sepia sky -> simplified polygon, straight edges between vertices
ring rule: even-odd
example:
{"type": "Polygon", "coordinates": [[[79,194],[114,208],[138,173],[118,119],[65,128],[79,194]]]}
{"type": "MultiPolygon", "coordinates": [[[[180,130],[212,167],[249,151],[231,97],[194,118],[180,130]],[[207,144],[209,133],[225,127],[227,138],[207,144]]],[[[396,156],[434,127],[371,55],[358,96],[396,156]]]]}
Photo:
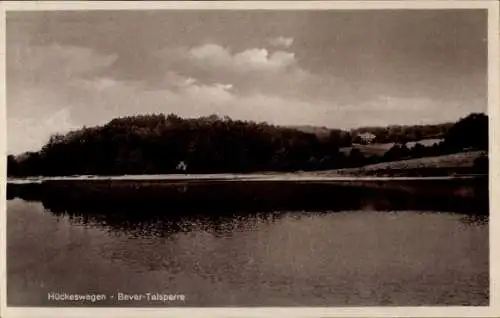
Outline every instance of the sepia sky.
{"type": "Polygon", "coordinates": [[[352,128],[366,125],[421,124],[453,121],[471,112],[487,111],[487,12],[483,10],[421,10],[333,11],[98,11],[7,12],[7,99],[8,151],[15,154],[30,150],[38,150],[53,133],[105,123],[114,117],[144,113],[175,113],[182,117],[197,117],[211,114],[284,125],[315,125],[336,128],[352,128]]]}

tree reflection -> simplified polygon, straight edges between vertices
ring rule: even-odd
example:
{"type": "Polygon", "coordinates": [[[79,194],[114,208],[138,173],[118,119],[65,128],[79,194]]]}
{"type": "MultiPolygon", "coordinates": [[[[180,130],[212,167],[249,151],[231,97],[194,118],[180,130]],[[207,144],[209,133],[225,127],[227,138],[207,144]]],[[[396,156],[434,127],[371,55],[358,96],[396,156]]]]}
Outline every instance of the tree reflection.
{"type": "Polygon", "coordinates": [[[71,222],[94,226],[106,226],[110,231],[125,232],[133,236],[168,237],[175,233],[201,230],[219,236],[229,235],[235,231],[243,230],[248,231],[261,222],[273,222],[287,211],[305,211],[325,213],[329,212],[359,210],[388,211],[441,211],[462,213],[475,216],[488,215],[488,196],[487,183],[458,184],[446,194],[442,185],[423,184],[388,188],[384,183],[377,187],[349,186],[325,183],[285,182],[210,182],[184,183],[112,181],[75,182],[53,181],[36,184],[9,184],[7,190],[9,200],[16,197],[29,201],[40,201],[47,210],[56,215],[68,215],[71,222]],[[474,194],[471,196],[461,196],[456,193],[474,194]]]}

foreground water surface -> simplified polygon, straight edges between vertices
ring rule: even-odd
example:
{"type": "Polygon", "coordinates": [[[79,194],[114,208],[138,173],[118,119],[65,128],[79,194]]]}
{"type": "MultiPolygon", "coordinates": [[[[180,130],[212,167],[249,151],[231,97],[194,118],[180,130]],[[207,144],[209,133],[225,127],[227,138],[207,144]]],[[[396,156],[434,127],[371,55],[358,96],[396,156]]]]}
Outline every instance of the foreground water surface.
{"type": "Polygon", "coordinates": [[[199,206],[194,213],[173,213],[179,209],[161,200],[153,213],[141,210],[140,205],[107,205],[104,210],[96,201],[82,209],[61,199],[62,205],[53,205],[54,199],[11,197],[7,204],[7,262],[8,306],[59,306],[63,305],[132,306],[355,306],[484,305],[489,303],[488,216],[474,211],[474,205],[462,205],[471,211],[457,211],[430,201],[424,206],[420,200],[403,204],[378,193],[371,196],[364,192],[351,195],[333,196],[331,208],[251,211],[233,210],[218,214],[215,206],[199,206]],[[185,300],[166,302],[105,300],[94,304],[74,302],[56,303],[47,297],[50,292],[116,294],[120,292],[129,294],[152,293],[185,294],[185,300]]]}

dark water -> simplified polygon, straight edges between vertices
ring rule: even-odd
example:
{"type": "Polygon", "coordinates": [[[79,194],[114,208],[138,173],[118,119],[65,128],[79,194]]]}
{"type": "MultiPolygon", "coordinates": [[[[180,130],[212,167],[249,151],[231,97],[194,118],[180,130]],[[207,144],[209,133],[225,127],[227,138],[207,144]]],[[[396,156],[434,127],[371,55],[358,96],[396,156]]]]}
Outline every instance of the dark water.
{"type": "Polygon", "coordinates": [[[166,201],[144,202],[143,209],[137,200],[132,205],[86,197],[87,203],[65,198],[63,189],[59,201],[39,189],[43,195],[12,195],[7,205],[7,260],[8,306],[258,306],[352,306],[485,305],[489,303],[488,218],[475,204],[457,197],[451,200],[457,205],[445,205],[451,198],[415,199],[414,195],[386,195],[382,192],[357,192],[353,189],[329,194],[331,205],[311,206],[310,210],[299,209],[275,210],[260,205],[263,210],[222,209],[225,213],[218,213],[214,201],[190,205],[190,213],[166,201]],[[130,294],[152,293],[185,295],[184,301],[117,301],[118,292],[130,294]],[[50,292],[108,295],[105,301],[59,302],[47,299],[50,292]]]}

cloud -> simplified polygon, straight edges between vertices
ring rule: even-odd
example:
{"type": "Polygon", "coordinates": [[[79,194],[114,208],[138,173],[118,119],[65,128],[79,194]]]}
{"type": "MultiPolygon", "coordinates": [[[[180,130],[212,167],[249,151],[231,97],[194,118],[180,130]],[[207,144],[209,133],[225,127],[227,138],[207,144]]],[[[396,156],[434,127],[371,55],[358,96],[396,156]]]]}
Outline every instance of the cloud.
{"type": "Polygon", "coordinates": [[[202,61],[214,66],[224,66],[228,64],[232,63],[232,56],[229,50],[218,45],[214,44],[208,44],[192,48],[189,52],[190,57],[195,60],[202,61]]]}
{"type": "Polygon", "coordinates": [[[279,50],[271,51],[265,48],[250,48],[236,52],[215,43],[200,46],[168,48],[143,57],[154,67],[155,76],[149,76],[150,69],[141,76],[129,77],[112,72],[117,66],[117,54],[105,54],[89,48],[58,45],[28,47],[20,48],[19,53],[8,57],[9,76],[7,90],[8,130],[8,151],[16,153],[28,150],[38,150],[53,133],[63,133],[82,126],[101,125],[116,117],[151,113],[174,113],[182,117],[197,117],[216,114],[242,120],[265,121],[273,124],[286,125],[308,124],[340,128],[348,128],[366,125],[384,125],[388,123],[415,123],[415,118],[423,118],[428,122],[439,122],[445,119],[442,109],[450,110],[459,106],[428,98],[412,99],[383,93],[363,95],[358,89],[359,85],[353,85],[331,75],[317,74],[301,67],[293,52],[279,50]],[[429,116],[422,117],[422,111],[429,116]]]}
{"type": "Polygon", "coordinates": [[[233,100],[233,96],[230,91],[233,85],[229,84],[224,84],[218,83],[211,85],[200,85],[193,82],[191,85],[187,85],[181,93],[181,95],[189,98],[193,100],[193,102],[200,103],[200,104],[205,102],[218,104],[227,102],[233,100]]]}
{"type": "Polygon", "coordinates": [[[432,124],[436,124],[456,120],[461,116],[466,116],[470,111],[462,108],[454,101],[424,97],[408,97],[385,95],[380,95],[370,99],[354,104],[349,104],[343,105],[340,112],[345,118],[344,123],[349,127],[372,126],[401,125],[432,124]],[[457,114],[455,119],[450,119],[449,112],[457,114]]]}
{"type": "Polygon", "coordinates": [[[379,95],[374,98],[358,105],[358,109],[366,109],[368,110],[373,109],[383,111],[392,111],[415,112],[419,112],[423,111],[427,112],[431,110],[436,107],[436,100],[430,98],[424,97],[401,97],[386,95],[379,95]]]}
{"type": "Polygon", "coordinates": [[[291,124],[295,122],[311,123],[325,117],[321,111],[312,111],[323,107],[320,102],[298,98],[296,92],[309,81],[311,75],[299,67],[294,53],[279,50],[271,52],[264,48],[252,48],[235,52],[216,44],[165,49],[155,53],[157,64],[155,79],[118,77],[111,71],[117,58],[117,54],[104,54],[88,48],[55,44],[47,46],[24,47],[15,60],[9,60],[12,70],[8,88],[9,134],[9,151],[16,152],[39,149],[53,133],[64,133],[71,129],[86,126],[102,125],[115,117],[133,115],[139,113],[175,113],[183,117],[197,117],[213,114],[226,115],[236,119],[266,121],[277,124],[291,124]]]}
{"type": "Polygon", "coordinates": [[[237,98],[232,92],[233,85],[229,83],[204,83],[197,79],[174,72],[168,72],[164,77],[160,88],[152,88],[139,81],[113,80],[113,85],[105,89],[97,89],[96,83],[108,82],[108,78],[94,78],[92,82],[78,80],[72,83],[73,96],[80,96],[72,101],[71,111],[73,118],[83,125],[101,125],[116,117],[134,115],[138,113],[175,113],[181,116],[187,117],[209,115],[213,113],[220,113],[224,108],[228,108],[237,98]],[[92,112],[87,111],[92,108],[92,112]]]}
{"type": "Polygon", "coordinates": [[[17,46],[9,51],[9,62],[7,67],[13,77],[24,77],[25,80],[30,79],[34,81],[51,80],[63,78],[66,79],[102,69],[107,67],[114,63],[119,56],[115,54],[105,54],[99,53],[89,48],[67,45],[55,44],[43,46],[17,46]]]}
{"type": "Polygon", "coordinates": [[[234,56],[234,65],[238,67],[243,70],[264,70],[273,71],[286,69],[287,67],[292,65],[296,62],[294,53],[279,51],[274,52],[270,55],[266,49],[251,49],[239,53],[234,56]]]}
{"type": "Polygon", "coordinates": [[[294,40],[294,38],[281,36],[275,38],[269,39],[269,43],[273,46],[276,47],[281,47],[288,48],[293,44],[294,40]]]}
{"type": "Polygon", "coordinates": [[[9,117],[7,123],[8,132],[7,136],[8,142],[8,149],[9,153],[17,154],[29,150],[38,150],[44,145],[55,132],[66,132],[70,130],[80,128],[80,126],[72,121],[70,111],[69,109],[62,109],[54,113],[50,113],[40,117],[9,117]]]}
{"type": "Polygon", "coordinates": [[[106,77],[95,77],[97,78],[87,79],[79,79],[77,78],[72,80],[70,84],[72,84],[72,85],[80,88],[84,88],[89,90],[102,91],[112,89],[112,88],[117,86],[118,82],[114,79],[106,77]]]}
{"type": "MultiPolygon", "coordinates": [[[[156,61],[155,71],[161,74],[151,76],[151,72],[146,75],[151,78],[149,85],[158,89],[168,86],[172,86],[172,82],[177,82],[180,86],[178,75],[182,74],[186,77],[196,78],[200,83],[210,84],[223,83],[231,83],[233,87],[233,92],[246,95],[255,93],[279,95],[300,95],[306,98],[317,95],[318,87],[327,85],[332,81],[321,76],[317,76],[302,68],[294,52],[279,50],[269,50],[265,48],[250,48],[233,51],[227,47],[212,43],[208,44],[189,47],[167,47],[151,53],[156,61]],[[165,83],[166,75],[170,78],[165,83]]],[[[322,91],[330,93],[331,87],[322,91]]]]}
{"type": "Polygon", "coordinates": [[[189,77],[187,78],[181,82],[181,85],[184,86],[190,86],[196,83],[196,79],[192,78],[193,77],[189,77]]]}
{"type": "Polygon", "coordinates": [[[252,94],[254,95],[240,96],[235,99],[234,105],[226,110],[225,114],[236,119],[251,120],[259,122],[264,121],[272,124],[285,125],[294,125],[298,123],[305,124],[313,124],[318,122],[324,122],[325,115],[328,117],[329,108],[327,104],[322,102],[306,101],[294,98],[268,94],[252,94]]]}
{"type": "Polygon", "coordinates": [[[64,89],[70,87],[73,83],[78,82],[82,85],[91,86],[96,89],[106,89],[114,85],[112,78],[101,78],[94,80],[94,76],[113,64],[118,56],[114,54],[103,54],[89,48],[56,44],[46,45],[47,46],[35,45],[16,46],[9,48],[7,59],[7,110],[10,116],[17,116],[28,113],[34,116],[41,116],[48,111],[57,111],[70,105],[63,105],[70,92],[64,89]]]}
{"type": "Polygon", "coordinates": [[[45,143],[52,133],[63,132],[80,126],[80,122],[74,118],[72,108],[79,104],[90,89],[93,95],[111,88],[117,83],[111,78],[94,76],[114,63],[118,56],[114,54],[106,54],[100,53],[90,48],[67,45],[61,45],[56,43],[48,45],[14,45],[8,48],[7,65],[7,81],[8,147],[9,151],[18,152],[28,150],[35,150],[45,143]]]}
{"type": "Polygon", "coordinates": [[[208,44],[191,48],[188,53],[190,58],[194,61],[206,66],[217,67],[241,72],[250,71],[276,71],[283,70],[296,63],[295,54],[290,52],[282,51],[276,51],[270,54],[268,50],[264,48],[254,48],[245,50],[234,54],[228,49],[216,44],[208,44]]]}

